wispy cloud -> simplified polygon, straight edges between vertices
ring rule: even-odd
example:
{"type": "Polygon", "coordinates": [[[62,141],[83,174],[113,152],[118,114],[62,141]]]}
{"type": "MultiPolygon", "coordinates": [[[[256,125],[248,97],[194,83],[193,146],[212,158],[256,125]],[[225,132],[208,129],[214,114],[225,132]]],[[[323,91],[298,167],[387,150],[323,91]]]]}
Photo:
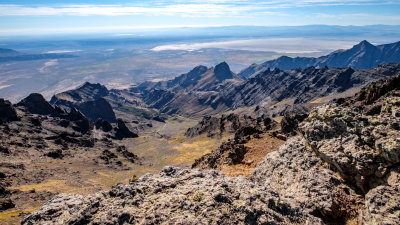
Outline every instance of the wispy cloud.
{"type": "Polygon", "coordinates": [[[254,1],[232,0],[188,0],[162,1],[153,0],[134,4],[118,4],[100,5],[96,4],[84,5],[48,5],[50,6],[35,5],[0,4],[0,16],[49,16],[56,15],[79,16],[90,16],[95,15],[110,16],[133,15],[166,15],[200,17],[235,16],[242,16],[246,14],[280,14],[276,9],[288,8],[326,6],[341,5],[377,5],[394,4],[393,1],[383,0],[379,1],[373,0],[351,0],[347,1],[329,0],[286,0],[254,1]]]}
{"type": "Polygon", "coordinates": [[[247,12],[262,10],[263,7],[248,5],[235,6],[218,4],[176,4],[172,5],[167,5],[154,7],[140,6],[107,5],[73,5],[50,7],[37,6],[37,7],[17,5],[0,5],[0,16],[48,16],[57,15],[80,16],[90,16],[95,15],[110,16],[133,15],[171,15],[212,17],[224,15],[235,15],[239,16],[247,12]]]}

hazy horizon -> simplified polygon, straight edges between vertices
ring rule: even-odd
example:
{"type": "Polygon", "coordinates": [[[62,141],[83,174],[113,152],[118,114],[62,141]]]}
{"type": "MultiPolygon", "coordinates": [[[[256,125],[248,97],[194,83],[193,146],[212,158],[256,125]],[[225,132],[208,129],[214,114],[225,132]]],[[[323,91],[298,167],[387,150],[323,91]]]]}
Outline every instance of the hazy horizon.
{"type": "Polygon", "coordinates": [[[102,32],[151,29],[193,27],[250,26],[297,26],[318,24],[323,25],[359,26],[380,24],[385,25],[400,25],[400,18],[398,14],[400,7],[400,2],[385,0],[381,1],[371,0],[352,0],[348,1],[338,0],[287,0],[279,1],[207,0],[203,1],[195,0],[186,1],[176,0],[172,1],[152,0],[143,2],[134,0],[122,2],[117,2],[109,0],[93,1],[74,1],[60,0],[55,2],[48,0],[31,1],[25,0],[4,0],[0,5],[0,35],[4,36],[85,33],[97,33],[102,32]]]}

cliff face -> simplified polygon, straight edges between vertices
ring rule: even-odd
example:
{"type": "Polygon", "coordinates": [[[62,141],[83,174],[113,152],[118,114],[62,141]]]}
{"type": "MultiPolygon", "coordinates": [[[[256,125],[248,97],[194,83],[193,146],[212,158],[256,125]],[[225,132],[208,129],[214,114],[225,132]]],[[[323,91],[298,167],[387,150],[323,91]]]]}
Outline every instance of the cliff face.
{"type": "Polygon", "coordinates": [[[114,112],[109,102],[104,98],[110,93],[105,86],[98,84],[93,84],[86,82],[78,88],[64,92],[54,95],[50,101],[53,105],[69,109],[76,108],[81,112],[87,117],[94,121],[98,119],[102,119],[111,122],[116,122],[116,117],[114,112]]]}

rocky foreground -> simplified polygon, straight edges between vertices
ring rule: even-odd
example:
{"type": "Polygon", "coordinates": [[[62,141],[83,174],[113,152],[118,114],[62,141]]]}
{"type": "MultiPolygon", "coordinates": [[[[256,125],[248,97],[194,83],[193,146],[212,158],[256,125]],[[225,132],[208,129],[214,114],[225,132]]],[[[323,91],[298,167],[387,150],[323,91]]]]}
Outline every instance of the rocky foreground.
{"type": "Polygon", "coordinates": [[[38,210],[27,217],[21,224],[156,224],[160,223],[195,224],[400,224],[400,75],[372,84],[351,98],[340,99],[333,103],[316,108],[310,114],[298,127],[298,135],[291,138],[275,152],[269,153],[255,169],[250,179],[242,177],[234,178],[227,177],[212,170],[192,169],[181,169],[167,166],[158,174],[148,174],[126,185],[119,185],[111,190],[87,196],[62,194],[55,197],[38,210]]]}

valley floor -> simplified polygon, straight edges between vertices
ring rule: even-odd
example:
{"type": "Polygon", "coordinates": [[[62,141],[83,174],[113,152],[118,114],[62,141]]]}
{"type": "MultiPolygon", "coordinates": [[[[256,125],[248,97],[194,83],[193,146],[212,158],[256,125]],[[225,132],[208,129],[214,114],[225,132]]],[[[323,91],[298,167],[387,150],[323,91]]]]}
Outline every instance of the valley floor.
{"type": "MultiPolygon", "coordinates": [[[[60,159],[54,159],[49,157],[35,156],[30,159],[24,157],[14,158],[10,162],[10,157],[1,157],[0,162],[1,169],[9,174],[15,174],[7,180],[12,184],[8,188],[12,194],[11,200],[15,203],[16,207],[0,213],[0,224],[18,224],[27,214],[36,210],[57,193],[92,194],[102,190],[107,190],[120,183],[127,183],[131,180],[144,174],[157,172],[167,165],[177,166],[188,169],[196,159],[218,147],[228,136],[221,138],[209,138],[204,135],[188,139],[184,135],[187,129],[195,125],[199,121],[182,117],[176,117],[165,121],[167,123],[153,122],[152,126],[142,132],[139,138],[129,138],[118,141],[113,141],[120,145],[125,145],[128,151],[133,153],[140,158],[134,163],[119,157],[118,160],[122,162],[123,166],[119,166],[110,158],[108,163],[101,159],[95,159],[94,152],[86,152],[82,154],[67,156],[60,159]]],[[[34,152],[33,148],[27,151],[34,152]]]]}

